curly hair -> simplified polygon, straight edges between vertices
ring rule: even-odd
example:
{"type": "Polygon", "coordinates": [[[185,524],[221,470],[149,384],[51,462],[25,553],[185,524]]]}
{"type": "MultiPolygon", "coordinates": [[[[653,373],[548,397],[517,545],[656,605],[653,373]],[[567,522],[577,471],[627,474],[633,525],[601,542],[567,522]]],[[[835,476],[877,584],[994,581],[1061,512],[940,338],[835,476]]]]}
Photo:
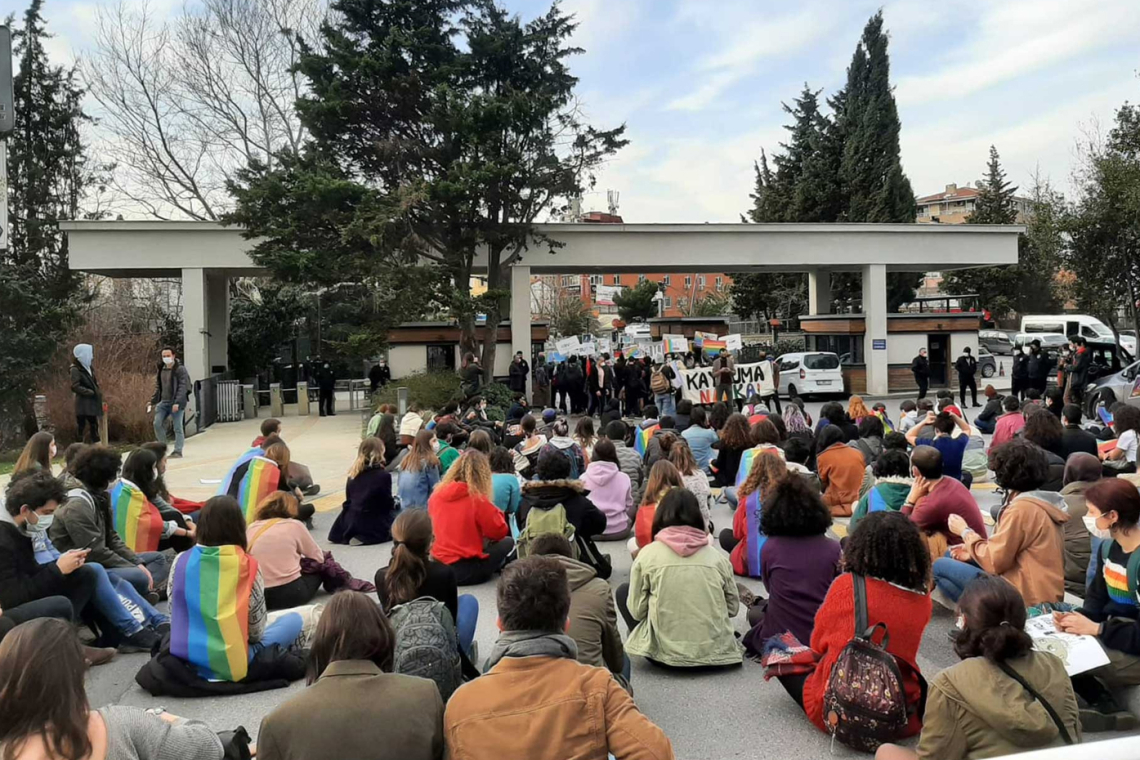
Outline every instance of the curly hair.
{"type": "Polygon", "coordinates": [[[910,462],[905,452],[894,449],[886,449],[880,454],[873,467],[874,474],[877,478],[890,477],[908,477],[910,473],[910,462]]]}
{"type": "Polygon", "coordinates": [[[994,471],[997,484],[1008,491],[1022,493],[1040,488],[1049,479],[1049,465],[1044,451],[1036,445],[1028,441],[1016,438],[991,451],[989,457],[989,466],[994,471]]]}
{"type": "Polygon", "coordinates": [[[931,575],[931,561],[928,549],[916,526],[902,512],[885,511],[871,513],[859,521],[855,529],[849,536],[844,551],[845,570],[852,573],[879,579],[916,591],[926,591],[931,575]]]}
{"type": "Polygon", "coordinates": [[[1024,439],[1039,446],[1048,451],[1056,450],[1060,447],[1064,432],[1061,421],[1053,414],[1043,407],[1036,407],[1036,412],[1026,414],[1026,420],[1022,435],[1024,439]]]}
{"type": "Polygon", "coordinates": [[[1024,630],[1027,617],[1025,602],[1022,596],[1014,586],[999,576],[983,574],[967,584],[958,603],[958,608],[965,621],[965,627],[955,641],[954,650],[963,659],[981,656],[993,662],[999,663],[1025,655],[1032,649],[1033,640],[1024,630]]]}
{"type": "Polygon", "coordinates": [[[771,420],[767,417],[756,422],[751,429],[751,436],[753,445],[767,444],[778,445],[781,439],[778,430],[771,420]]]}
{"type": "Polygon", "coordinates": [[[106,490],[118,473],[121,465],[122,457],[118,452],[108,446],[98,445],[92,445],[81,452],[76,458],[73,468],[74,476],[90,489],[98,491],[106,490]]]}
{"type": "Polygon", "coordinates": [[[461,482],[467,484],[471,493],[476,493],[490,499],[493,491],[491,469],[487,456],[478,450],[465,450],[449,469],[443,478],[442,483],[461,482]]]}
{"type": "Polygon", "coordinates": [[[749,448],[753,445],[751,431],[749,427],[748,420],[743,414],[733,413],[728,417],[721,432],[721,446],[730,449],[744,449],[749,448]]]}
{"type": "Polygon", "coordinates": [[[767,498],[767,491],[789,474],[787,467],[784,462],[776,453],[769,451],[762,451],[752,459],[750,470],[739,489],[739,499],[743,500],[756,491],[760,491],[762,501],[767,498]]]}
{"type": "Polygon", "coordinates": [[[849,400],[846,412],[849,417],[854,421],[867,417],[873,416],[873,414],[866,406],[861,396],[852,395],[849,400]]]}
{"type": "Polygon", "coordinates": [[[762,501],[762,512],[761,521],[764,533],[769,537],[778,536],[800,537],[823,535],[833,523],[829,509],[803,476],[793,475],[777,479],[770,487],[762,501]]]}
{"type": "Polygon", "coordinates": [[[1113,416],[1112,427],[1118,438],[1126,432],[1130,430],[1140,433],[1140,408],[1123,402],[1118,402],[1112,405],[1110,410],[1113,416]]]}

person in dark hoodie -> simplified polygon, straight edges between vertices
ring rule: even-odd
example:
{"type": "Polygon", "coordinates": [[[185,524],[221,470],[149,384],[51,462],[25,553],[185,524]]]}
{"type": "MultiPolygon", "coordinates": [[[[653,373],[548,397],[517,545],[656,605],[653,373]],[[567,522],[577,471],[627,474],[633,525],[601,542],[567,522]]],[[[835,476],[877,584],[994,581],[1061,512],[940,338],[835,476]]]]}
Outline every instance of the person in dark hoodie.
{"type": "Polygon", "coordinates": [[[1031,352],[1028,358],[1027,370],[1029,387],[1036,390],[1043,395],[1046,389],[1048,378],[1053,368],[1053,362],[1047,352],[1043,351],[1041,341],[1035,338],[1030,344],[1031,352]]]}
{"type": "Polygon", "coordinates": [[[917,356],[913,360],[910,369],[912,373],[918,389],[917,399],[925,398],[928,386],[930,373],[929,361],[927,357],[927,349],[924,347],[919,349],[917,356]]]}
{"type": "Polygon", "coordinates": [[[71,388],[75,396],[75,412],[77,423],[77,441],[86,443],[85,430],[90,429],[92,443],[99,441],[98,418],[102,416],[102,393],[92,369],[93,349],[90,344],[79,344],[74,347],[70,378],[71,388]]]}
{"type": "Polygon", "coordinates": [[[566,512],[566,519],[574,528],[580,558],[598,571],[599,577],[608,578],[610,569],[596,559],[600,556],[592,537],[605,533],[607,525],[606,517],[587,497],[587,492],[579,481],[570,479],[570,459],[559,452],[548,449],[540,454],[536,470],[536,480],[523,484],[518,519],[519,528],[524,531],[531,509],[550,509],[560,504],[566,512]]]}
{"type": "Polygon", "coordinates": [[[663,450],[662,442],[665,436],[678,436],[675,426],[674,418],[668,414],[658,420],[658,426],[650,438],[646,446],[645,459],[645,465],[648,470],[659,460],[665,457],[668,453],[663,450]]]}
{"type": "Polygon", "coordinates": [[[1002,406],[1004,398],[992,385],[987,385],[984,390],[986,402],[982,411],[975,418],[973,422],[980,432],[987,434],[993,434],[997,418],[1004,413],[1002,406]]]}
{"type": "Polygon", "coordinates": [[[165,429],[167,417],[171,419],[175,437],[175,446],[169,457],[174,458],[181,458],[184,444],[184,428],[183,421],[191,388],[191,382],[188,371],[176,358],[173,349],[167,347],[162,350],[160,363],[157,370],[155,384],[155,391],[147,408],[147,413],[154,412],[153,425],[157,441],[165,443],[167,439],[165,429]]]}
{"type": "Polygon", "coordinates": [[[691,416],[693,409],[693,403],[687,399],[683,399],[676,404],[676,415],[673,414],[676,431],[680,434],[690,427],[691,423],[691,416]]]}
{"type": "Polygon", "coordinates": [[[1088,347],[1084,337],[1077,335],[1070,337],[1070,345],[1072,352],[1072,358],[1066,369],[1068,397],[1071,402],[1080,406],[1084,398],[1085,387],[1088,382],[1088,374],[1092,361],[1092,354],[1088,347]]]}

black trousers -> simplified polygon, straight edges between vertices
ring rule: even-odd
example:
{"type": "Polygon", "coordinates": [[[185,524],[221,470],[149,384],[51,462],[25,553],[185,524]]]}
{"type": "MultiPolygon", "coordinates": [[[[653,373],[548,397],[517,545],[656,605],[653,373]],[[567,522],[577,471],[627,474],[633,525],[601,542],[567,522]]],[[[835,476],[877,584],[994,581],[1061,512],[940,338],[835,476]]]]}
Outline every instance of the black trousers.
{"type": "Polygon", "coordinates": [[[629,583],[621,583],[615,591],[615,602],[619,613],[631,631],[635,628],[638,622],[632,615],[629,610],[628,605],[629,583]]]}
{"type": "Polygon", "coordinates": [[[918,398],[922,399],[926,397],[929,384],[929,379],[924,377],[922,378],[916,377],[916,382],[918,386],[918,398]]]}
{"type": "Polygon", "coordinates": [[[794,675],[777,676],[778,680],[795,702],[802,708],[804,707],[803,700],[803,688],[808,674],[796,674],[794,675]]]}
{"type": "Polygon", "coordinates": [[[462,586],[477,585],[489,580],[503,567],[515,544],[514,539],[508,536],[503,539],[486,547],[487,558],[474,558],[461,560],[451,565],[456,577],[457,585],[462,586]]]}
{"type": "Polygon", "coordinates": [[[271,610],[287,609],[308,604],[313,598],[321,586],[322,580],[321,575],[311,574],[303,574],[298,578],[284,585],[271,588],[265,588],[265,597],[267,608],[271,610]]]}
{"type": "Polygon", "coordinates": [[[89,427],[91,434],[92,443],[97,443],[100,441],[97,417],[90,415],[77,415],[77,441],[86,443],[85,432],[85,427],[89,427]]]}
{"type": "Polygon", "coordinates": [[[782,415],[782,409],[778,393],[768,396],[762,397],[762,399],[766,405],[767,409],[771,412],[774,404],[776,414],[782,415]]]}
{"type": "Polygon", "coordinates": [[[977,386],[975,378],[972,376],[967,377],[959,374],[960,392],[960,400],[963,407],[966,405],[966,390],[970,389],[972,400],[972,404],[977,406],[977,386]]]}
{"type": "Polygon", "coordinates": [[[335,395],[333,389],[322,389],[319,390],[319,412],[320,416],[335,415],[335,395]]]}
{"type": "Polygon", "coordinates": [[[72,605],[68,598],[64,596],[52,596],[35,600],[3,611],[3,616],[10,619],[16,625],[38,618],[57,618],[72,622],[75,616],[72,605]]]}

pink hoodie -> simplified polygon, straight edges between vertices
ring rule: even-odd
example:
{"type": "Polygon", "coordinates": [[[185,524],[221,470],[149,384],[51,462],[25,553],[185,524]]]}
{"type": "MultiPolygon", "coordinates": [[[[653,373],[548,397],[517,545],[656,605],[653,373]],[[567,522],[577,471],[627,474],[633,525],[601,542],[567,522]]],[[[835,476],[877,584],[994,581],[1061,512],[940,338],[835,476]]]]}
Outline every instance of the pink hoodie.
{"type": "Polygon", "coordinates": [[[594,461],[589,464],[582,479],[583,485],[588,491],[587,497],[607,518],[606,535],[623,533],[631,523],[630,513],[633,507],[633,501],[630,477],[620,470],[618,465],[604,461],[594,461]]]}
{"type": "Polygon", "coordinates": [[[654,540],[664,543],[678,555],[682,557],[688,557],[709,545],[709,534],[702,530],[687,526],[674,526],[660,530],[654,540]]]}

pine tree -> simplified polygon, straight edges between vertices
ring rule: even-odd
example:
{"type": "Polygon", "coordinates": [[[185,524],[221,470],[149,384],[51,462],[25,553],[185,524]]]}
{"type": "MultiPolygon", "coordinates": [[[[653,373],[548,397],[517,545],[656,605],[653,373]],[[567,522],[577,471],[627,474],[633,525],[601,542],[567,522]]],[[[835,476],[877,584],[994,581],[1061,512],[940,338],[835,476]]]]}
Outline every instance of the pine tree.
{"type": "Polygon", "coordinates": [[[974,210],[967,221],[972,224],[1014,224],[1017,216],[1014,197],[1017,187],[1011,187],[1001,166],[999,155],[995,146],[991,145],[986,178],[979,190],[975,203],[974,210]]]}
{"type": "Polygon", "coordinates": [[[84,92],[78,84],[75,70],[50,65],[43,41],[49,37],[41,11],[43,0],[33,0],[15,37],[18,74],[13,78],[15,129],[7,138],[8,149],[10,233],[8,250],[0,252],[0,392],[0,417],[11,421],[23,416],[25,432],[35,432],[35,422],[30,403],[38,378],[77,317],[79,278],[69,269],[67,237],[59,230],[59,221],[81,217],[81,203],[95,179],[80,136],[81,126],[89,120],[80,107],[84,92]]]}

